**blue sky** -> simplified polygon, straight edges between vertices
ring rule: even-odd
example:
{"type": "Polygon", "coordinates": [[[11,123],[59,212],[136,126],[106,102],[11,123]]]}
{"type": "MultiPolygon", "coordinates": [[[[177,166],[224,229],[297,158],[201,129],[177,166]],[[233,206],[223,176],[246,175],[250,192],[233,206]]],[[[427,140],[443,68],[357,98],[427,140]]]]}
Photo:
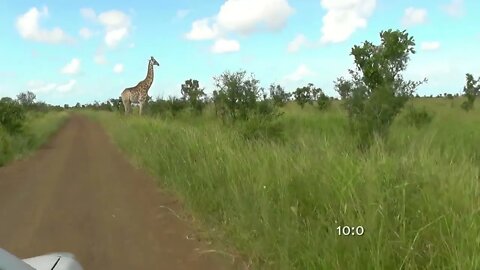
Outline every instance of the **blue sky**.
{"type": "Polygon", "coordinates": [[[39,100],[61,105],[99,101],[118,96],[123,89],[134,85],[145,77],[149,57],[154,56],[161,65],[155,68],[155,79],[149,93],[152,97],[178,95],[181,83],[190,78],[198,79],[210,94],[213,89],[213,78],[226,70],[235,71],[241,69],[253,72],[265,87],[274,82],[284,85],[289,92],[311,81],[330,95],[335,95],[332,82],[339,76],[346,75],[353,62],[349,54],[352,46],[366,40],[378,43],[378,32],[388,29],[405,29],[415,37],[417,52],[412,58],[405,77],[417,80],[427,76],[429,82],[418,90],[419,94],[457,93],[463,90],[465,72],[480,76],[480,52],[474,48],[480,44],[480,0],[428,0],[422,1],[400,0],[213,0],[206,1],[190,0],[160,1],[74,1],[0,1],[0,96],[14,96],[20,92],[29,90],[35,92],[39,100]]]}

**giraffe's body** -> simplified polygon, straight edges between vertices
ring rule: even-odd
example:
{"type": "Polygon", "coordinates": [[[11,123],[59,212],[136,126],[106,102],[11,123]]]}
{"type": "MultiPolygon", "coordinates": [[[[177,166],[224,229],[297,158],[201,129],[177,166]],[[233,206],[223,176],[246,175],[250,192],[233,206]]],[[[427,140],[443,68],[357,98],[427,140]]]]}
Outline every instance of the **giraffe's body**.
{"type": "Polygon", "coordinates": [[[153,83],[154,75],[153,66],[155,65],[159,66],[158,62],[152,57],[149,61],[147,74],[145,79],[139,82],[136,86],[127,88],[122,91],[121,96],[122,101],[125,109],[125,114],[128,114],[131,110],[131,104],[139,104],[139,114],[142,115],[142,109],[148,98],[148,91],[153,83]]]}

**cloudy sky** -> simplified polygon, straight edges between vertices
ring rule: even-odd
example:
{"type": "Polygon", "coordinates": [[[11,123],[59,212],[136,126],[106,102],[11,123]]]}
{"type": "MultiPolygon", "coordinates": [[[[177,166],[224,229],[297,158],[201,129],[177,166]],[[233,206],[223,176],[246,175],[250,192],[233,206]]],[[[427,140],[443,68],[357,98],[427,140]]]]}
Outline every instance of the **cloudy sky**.
{"type": "Polygon", "coordinates": [[[456,93],[462,90],[465,72],[480,75],[480,51],[475,49],[480,43],[480,1],[476,0],[230,0],[113,1],[101,1],[11,1],[1,0],[0,8],[0,96],[14,96],[22,91],[33,90],[39,99],[54,104],[101,101],[118,96],[124,88],[132,86],[145,77],[149,57],[154,56],[161,65],[155,69],[155,79],[149,94],[155,97],[179,94],[179,84],[190,78],[198,79],[209,94],[213,89],[213,77],[226,70],[234,71],[244,69],[255,74],[265,87],[274,82],[282,84],[290,91],[309,82],[321,87],[327,94],[334,95],[333,81],[346,73],[353,63],[349,54],[352,46],[366,40],[379,43],[379,31],[389,29],[405,29],[414,36],[417,44],[417,54],[413,56],[406,76],[410,79],[429,78],[429,83],[418,90],[419,94],[456,93]]]}

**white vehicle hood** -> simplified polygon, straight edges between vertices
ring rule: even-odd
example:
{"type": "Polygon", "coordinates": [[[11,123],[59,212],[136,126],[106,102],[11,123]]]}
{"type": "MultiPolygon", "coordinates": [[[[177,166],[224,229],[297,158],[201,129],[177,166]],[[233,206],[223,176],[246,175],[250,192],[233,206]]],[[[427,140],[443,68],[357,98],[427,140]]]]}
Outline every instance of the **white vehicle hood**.
{"type": "Polygon", "coordinates": [[[49,254],[25,259],[21,260],[15,256],[0,248],[0,270],[67,270],[84,270],[81,266],[75,259],[73,254],[69,253],[53,253],[49,254]]]}

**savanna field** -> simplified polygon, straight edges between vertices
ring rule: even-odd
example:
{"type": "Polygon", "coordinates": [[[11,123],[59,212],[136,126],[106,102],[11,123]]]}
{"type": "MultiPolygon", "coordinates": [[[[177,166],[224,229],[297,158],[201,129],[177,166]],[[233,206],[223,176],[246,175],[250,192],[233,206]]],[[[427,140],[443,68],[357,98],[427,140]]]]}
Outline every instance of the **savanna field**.
{"type": "Polygon", "coordinates": [[[281,123],[284,127],[284,138],[281,143],[269,140],[245,141],[237,131],[207,117],[179,116],[175,119],[154,117],[140,118],[136,116],[125,118],[120,114],[103,112],[87,113],[104,125],[120,148],[133,159],[136,164],[147,169],[159,179],[159,183],[175,191],[194,214],[195,220],[207,234],[231,253],[248,259],[258,269],[477,269],[480,265],[480,220],[479,155],[480,117],[477,112],[466,112],[460,109],[461,98],[453,100],[442,98],[418,98],[411,101],[414,106],[424,107],[434,115],[431,122],[417,128],[408,120],[406,113],[400,114],[392,127],[390,137],[386,142],[378,141],[365,153],[358,150],[346,128],[347,118],[337,102],[325,112],[308,105],[302,110],[295,104],[286,105],[281,123]],[[343,225],[364,227],[363,236],[340,236],[336,228],[343,225]]]}
{"type": "MultiPolygon", "coordinates": [[[[137,166],[146,170],[157,179],[158,185],[175,193],[185,206],[185,212],[178,214],[195,224],[198,231],[194,237],[213,242],[212,251],[243,262],[250,269],[480,269],[480,118],[479,109],[473,106],[480,89],[480,81],[468,73],[464,94],[433,97],[415,97],[415,89],[424,82],[405,81],[402,76],[415,44],[406,31],[381,32],[382,43],[378,46],[366,42],[351,49],[357,69],[351,72],[352,79],[337,78],[335,89],[341,98],[330,98],[312,84],[297,89],[289,95],[280,85],[270,85],[269,95],[260,88],[259,81],[243,72],[226,72],[214,78],[216,89],[208,98],[195,79],[182,83],[181,98],[149,100],[144,115],[125,115],[119,99],[112,99],[101,104],[50,109],[46,113],[26,109],[23,129],[3,120],[2,124],[12,130],[0,130],[0,145],[3,153],[0,163],[37,148],[66,118],[68,113],[80,113],[100,123],[125,155],[137,166]]],[[[16,111],[5,106],[21,106],[13,101],[5,101],[2,108],[11,114],[16,111]]],[[[19,104],[32,104],[35,97],[29,101],[19,95],[19,104]]]]}

